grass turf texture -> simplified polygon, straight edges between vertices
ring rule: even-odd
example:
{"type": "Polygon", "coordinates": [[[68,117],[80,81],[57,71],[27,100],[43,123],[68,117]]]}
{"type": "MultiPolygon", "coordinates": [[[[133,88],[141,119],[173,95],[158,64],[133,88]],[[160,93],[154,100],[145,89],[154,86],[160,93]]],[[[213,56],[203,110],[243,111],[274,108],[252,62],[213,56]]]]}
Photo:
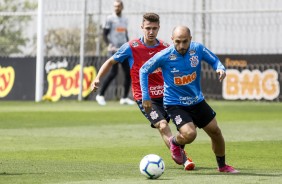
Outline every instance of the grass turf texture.
{"type": "MultiPolygon", "coordinates": [[[[224,135],[226,142],[227,163],[239,169],[241,173],[233,175],[216,172],[216,162],[211,149],[210,140],[202,130],[198,130],[198,138],[190,145],[185,148],[196,164],[196,171],[184,171],[182,167],[175,164],[171,159],[169,151],[165,146],[156,130],[151,128],[146,120],[141,114],[137,106],[122,106],[115,102],[111,102],[105,107],[98,106],[96,102],[82,102],[64,101],[55,103],[9,102],[2,102],[0,108],[0,183],[7,184],[35,184],[46,183],[67,184],[118,183],[124,184],[129,183],[217,183],[255,184],[260,183],[282,183],[282,103],[208,101],[217,113],[217,119],[224,135]],[[139,163],[143,156],[150,153],[158,154],[164,159],[166,166],[165,173],[157,180],[148,180],[139,173],[139,163]]],[[[175,134],[174,124],[170,125],[175,134]]]]}

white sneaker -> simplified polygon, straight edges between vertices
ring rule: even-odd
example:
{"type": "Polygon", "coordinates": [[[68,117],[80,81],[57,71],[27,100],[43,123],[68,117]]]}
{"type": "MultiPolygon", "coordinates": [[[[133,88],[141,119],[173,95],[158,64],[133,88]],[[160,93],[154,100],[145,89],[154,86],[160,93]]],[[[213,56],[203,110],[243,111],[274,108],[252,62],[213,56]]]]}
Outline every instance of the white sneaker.
{"type": "Polygon", "coordinates": [[[121,98],[120,101],[121,106],[122,105],[126,105],[126,104],[130,105],[134,105],[135,103],[136,102],[128,98],[121,98]]]}
{"type": "Polygon", "coordinates": [[[107,104],[106,103],[104,96],[97,95],[96,98],[96,100],[98,104],[103,106],[107,104]]]}

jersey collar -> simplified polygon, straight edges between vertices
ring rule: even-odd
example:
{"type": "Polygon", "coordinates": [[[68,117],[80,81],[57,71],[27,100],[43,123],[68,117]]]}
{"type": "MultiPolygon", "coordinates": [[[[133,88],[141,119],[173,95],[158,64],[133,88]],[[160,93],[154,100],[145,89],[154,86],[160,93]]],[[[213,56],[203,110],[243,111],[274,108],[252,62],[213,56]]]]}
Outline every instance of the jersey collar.
{"type": "Polygon", "coordinates": [[[140,40],[142,44],[149,48],[153,48],[158,46],[160,43],[160,42],[156,37],[157,43],[155,45],[151,46],[146,45],[144,41],[144,37],[140,37],[140,40]]]}

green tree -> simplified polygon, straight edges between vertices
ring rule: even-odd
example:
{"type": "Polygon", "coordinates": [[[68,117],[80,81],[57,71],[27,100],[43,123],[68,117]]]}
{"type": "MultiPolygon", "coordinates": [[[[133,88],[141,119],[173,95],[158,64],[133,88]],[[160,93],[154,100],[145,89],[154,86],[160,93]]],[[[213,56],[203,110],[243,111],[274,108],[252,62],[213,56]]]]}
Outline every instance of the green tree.
{"type": "MultiPolygon", "coordinates": [[[[45,37],[45,55],[48,56],[78,56],[80,53],[80,27],[75,27],[77,28],[61,28],[49,29],[46,34],[45,37]]],[[[96,52],[96,44],[99,38],[101,40],[101,36],[98,32],[97,27],[100,24],[95,24],[92,18],[92,15],[89,15],[88,19],[88,23],[85,32],[85,55],[88,56],[94,56],[96,52]]],[[[98,54],[102,56],[106,54],[106,46],[104,42],[100,41],[100,44],[101,52],[98,54]]]]}
{"type": "Polygon", "coordinates": [[[21,47],[25,46],[29,40],[24,34],[23,30],[27,26],[28,22],[33,18],[29,15],[22,16],[20,15],[16,15],[15,12],[25,12],[32,11],[36,9],[37,5],[36,3],[32,3],[27,0],[23,0],[19,2],[18,0],[0,0],[0,12],[9,12],[9,14],[4,14],[0,16],[0,54],[4,56],[8,56],[12,54],[20,54],[24,52],[21,49],[21,47]]]}

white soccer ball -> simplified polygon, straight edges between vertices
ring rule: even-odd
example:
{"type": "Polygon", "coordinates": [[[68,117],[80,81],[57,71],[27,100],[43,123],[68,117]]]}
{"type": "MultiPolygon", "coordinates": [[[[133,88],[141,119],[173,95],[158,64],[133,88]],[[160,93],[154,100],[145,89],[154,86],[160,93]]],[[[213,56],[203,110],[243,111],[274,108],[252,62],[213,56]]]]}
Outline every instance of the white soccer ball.
{"type": "Polygon", "coordinates": [[[164,172],[165,168],[165,165],[163,159],[159,156],[154,154],[151,154],[144,156],[140,163],[140,172],[145,176],[150,179],[156,179],[160,177],[164,172]]]}

